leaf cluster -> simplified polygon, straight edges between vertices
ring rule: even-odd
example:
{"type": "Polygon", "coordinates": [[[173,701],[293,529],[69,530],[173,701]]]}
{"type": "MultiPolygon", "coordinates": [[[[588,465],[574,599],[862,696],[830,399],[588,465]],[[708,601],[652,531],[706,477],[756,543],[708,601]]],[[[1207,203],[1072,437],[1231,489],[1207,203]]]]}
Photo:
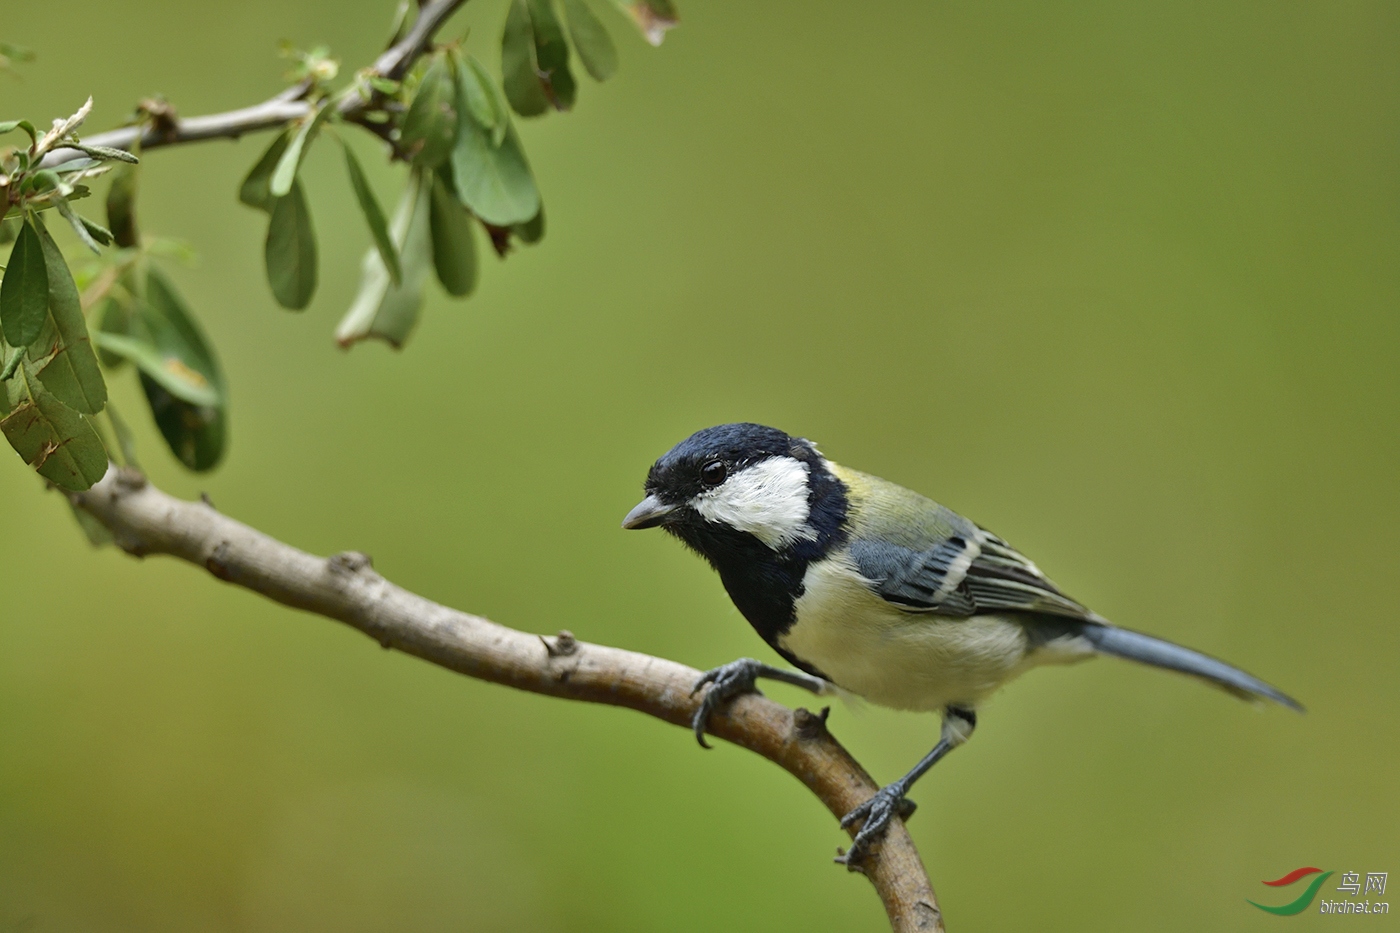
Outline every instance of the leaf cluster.
{"type": "MultiPolygon", "coordinates": [[[[533,245],[544,235],[542,197],[510,115],[530,117],[573,108],[578,88],[569,64],[574,54],[594,80],[603,81],[614,75],[619,60],[611,36],[584,0],[511,0],[501,40],[502,74],[498,82],[480,61],[454,43],[431,49],[401,83],[362,71],[342,93],[327,93],[304,119],[284,129],[249,171],[239,190],[240,201],[269,215],[263,253],[268,283],[275,300],[286,309],[303,310],[312,301],[318,282],[317,237],[300,173],[308,149],[323,135],[333,136],[342,146],[349,186],[365,220],[372,244],[364,259],[359,291],[335,333],[343,348],[370,337],[401,347],[416,324],[429,269],[449,296],[465,297],[473,293],[479,273],[475,227],[483,228],[496,252],[504,257],[514,241],[533,245]],[[391,220],[374,193],[359,158],[342,133],[348,122],[364,124],[390,143],[392,156],[411,168],[391,220]],[[353,107],[355,100],[370,100],[370,106],[353,107]]],[[[675,9],[665,0],[618,3],[657,42],[656,22],[675,23],[675,9]]],[[[320,82],[336,73],[326,48],[287,53],[303,65],[293,76],[320,82]]],[[[401,3],[395,38],[403,28],[407,6],[401,3]]]]}
{"type": "Polygon", "coordinates": [[[3,236],[14,241],[0,284],[0,431],[26,462],[52,483],[73,490],[87,489],[105,473],[109,458],[92,419],[106,408],[107,389],[87,327],[78,290],[63,255],[47,229],[45,217],[56,213],[93,252],[114,241],[109,230],[79,215],[71,204],[91,194],[85,181],[107,171],[112,163],[134,163],[136,157],[124,151],[85,146],[76,134],[93,106],[90,99],[70,117],[54,120],[50,129],[42,135],[29,120],[0,121],[0,134],[24,133],[30,144],[0,148],[0,218],[4,219],[3,236]],[[59,170],[42,168],[43,156],[60,147],[80,150],[85,157],[64,162],[59,170]]]}
{"type": "MultiPolygon", "coordinates": [[[[501,37],[501,75],[495,76],[458,42],[429,46],[401,81],[364,69],[335,90],[340,65],[323,46],[302,51],[286,47],[296,94],[311,102],[305,116],[284,125],[243,179],[237,200],[267,215],[263,250],[267,279],[274,301],[291,311],[308,308],[318,286],[318,244],[302,170],[308,153],[321,138],[331,137],[340,147],[350,193],[364,218],[370,244],[362,262],[360,288],[334,334],[343,348],[372,337],[401,348],[417,323],[429,277],[455,299],[473,294],[479,279],[478,229],[500,257],[516,243],[538,244],[545,230],[542,196],[512,119],[573,109],[578,96],[575,63],[600,83],[616,73],[619,56],[608,31],[585,0],[509,0],[501,37]],[[384,210],[347,135],[355,125],[370,131],[408,171],[392,215],[384,210]]],[[[128,151],[84,144],[78,133],[91,109],[92,100],[43,132],[27,120],[0,121],[0,137],[21,139],[0,149],[0,243],[13,243],[0,280],[0,430],[25,461],[49,482],[69,490],[86,490],[105,473],[110,458],[133,463],[134,453],[125,424],[108,403],[105,373],[129,368],[137,374],[153,419],[174,456],[190,470],[209,470],[221,460],[228,442],[228,390],[216,352],[156,258],[172,252],[170,241],[142,237],[138,226],[139,156],[128,151]],[[55,215],[96,258],[72,269],[47,229],[55,215]],[[73,204],[92,195],[88,182],[109,174],[105,227],[79,213],[73,204]],[[77,150],[77,157],[52,156],[57,150],[77,150]]],[[[670,0],[612,0],[654,45],[678,21],[670,0]]],[[[175,127],[174,111],[164,107],[138,109],[134,122],[158,131],[175,127]]],[[[411,3],[401,1],[390,43],[405,36],[411,3]]],[[[0,45],[0,69],[30,56],[17,46],[0,45]]]]}

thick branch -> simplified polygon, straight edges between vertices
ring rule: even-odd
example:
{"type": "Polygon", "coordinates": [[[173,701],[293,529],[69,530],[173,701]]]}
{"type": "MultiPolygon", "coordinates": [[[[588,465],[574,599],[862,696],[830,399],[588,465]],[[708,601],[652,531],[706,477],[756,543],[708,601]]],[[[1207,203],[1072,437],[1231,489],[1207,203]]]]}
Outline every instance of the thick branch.
{"type": "MultiPolygon", "coordinates": [[[[304,98],[307,90],[306,85],[297,85],[259,104],[226,112],[121,128],[83,137],[84,144],[131,150],[139,135],[141,151],[172,145],[219,138],[237,139],[246,133],[283,126],[310,113],[312,104],[304,98]]],[[[413,24],[402,38],[378,57],[371,70],[378,75],[395,80],[401,79],[429,46],[438,29],[467,0],[433,0],[422,6],[413,24]]],[[[342,117],[353,122],[372,102],[362,92],[350,96],[339,105],[342,117]]],[[[43,161],[44,168],[52,168],[64,162],[85,156],[81,151],[64,148],[49,153],[43,161]]]]}
{"type": "MultiPolygon", "coordinates": [[[[381,643],[462,674],[541,694],[631,708],[687,728],[698,701],[689,692],[700,672],[671,661],[606,646],[578,642],[565,633],[552,640],[507,628],[480,617],[454,610],[397,587],[372,570],[367,557],[350,552],[323,559],[291,547],[217,512],[207,504],[176,499],[148,484],[138,473],[113,467],[99,484],[71,499],[109,529],[120,547],[133,555],[168,554],[201,566],[220,579],[253,590],[281,603],[344,622],[381,643]]],[[[795,776],[838,818],[875,793],[877,784],[825,729],[824,718],[802,710],[792,711],[761,696],[741,696],[711,722],[711,733],[764,756],[795,776]]],[[[943,931],[941,913],[919,855],[902,823],[895,819],[882,843],[873,848],[862,867],[881,898],[895,931],[943,931]]]]}

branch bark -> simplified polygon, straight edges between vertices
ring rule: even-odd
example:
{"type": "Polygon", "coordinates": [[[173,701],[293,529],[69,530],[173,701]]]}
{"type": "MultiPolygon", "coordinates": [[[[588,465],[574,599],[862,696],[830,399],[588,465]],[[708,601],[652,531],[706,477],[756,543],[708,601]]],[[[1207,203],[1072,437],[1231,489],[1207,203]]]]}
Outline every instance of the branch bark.
{"type": "MultiPolygon", "coordinates": [[[[346,623],[382,644],[468,676],[555,697],[627,707],[687,728],[698,701],[689,692],[700,672],[678,663],[617,648],[580,642],[566,632],[550,639],[522,632],[440,605],[394,585],[373,570],[366,555],[351,552],[323,558],[301,551],[221,514],[206,503],[183,501],[160,491],[134,470],[114,467],[89,491],[71,495],[71,501],[109,528],[120,548],[135,556],[167,554],[205,568],[215,577],[261,594],[277,602],[346,623]]],[[[867,773],[826,730],[824,715],[788,709],[759,695],[741,696],[711,721],[710,733],[768,758],[798,779],[838,818],[879,789],[867,773]]],[[[883,841],[872,850],[862,868],[880,896],[894,931],[943,931],[941,911],[919,855],[901,820],[895,819],[883,841]]]]}
{"type": "MultiPolygon", "coordinates": [[[[311,112],[312,103],[305,99],[307,85],[297,85],[259,104],[221,113],[174,119],[168,123],[124,127],[83,137],[85,145],[131,150],[139,136],[141,152],[161,147],[220,138],[237,139],[246,133],[275,128],[304,117],[311,112]]],[[[370,70],[382,77],[400,80],[430,45],[437,31],[466,0],[433,0],[422,5],[415,20],[403,37],[378,57],[370,70]]],[[[349,96],[340,106],[341,116],[352,122],[372,104],[371,99],[363,94],[349,96]]],[[[48,153],[41,164],[45,169],[85,156],[80,150],[61,148],[48,153]]]]}

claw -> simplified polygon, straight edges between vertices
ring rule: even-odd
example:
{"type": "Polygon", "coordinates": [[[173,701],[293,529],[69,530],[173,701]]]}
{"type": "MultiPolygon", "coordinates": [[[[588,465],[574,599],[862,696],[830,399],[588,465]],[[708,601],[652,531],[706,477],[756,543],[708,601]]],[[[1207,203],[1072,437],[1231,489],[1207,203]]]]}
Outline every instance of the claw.
{"type": "Polygon", "coordinates": [[[904,788],[899,782],[883,787],[870,798],[847,814],[840,821],[841,828],[847,829],[863,819],[863,824],[853,840],[849,850],[835,858],[836,863],[845,865],[850,871],[859,871],[861,863],[868,853],[870,845],[883,836],[891,819],[897,815],[904,819],[913,813],[916,805],[903,796],[904,788]]]}
{"type": "Polygon", "coordinates": [[[716,668],[705,672],[701,677],[697,679],[690,692],[692,697],[706,685],[716,680],[722,668],[716,668]]]}
{"type": "Polygon", "coordinates": [[[691,692],[692,696],[708,684],[709,688],[692,718],[692,727],[698,743],[702,748],[711,749],[704,736],[708,720],[718,707],[741,693],[758,692],[755,683],[756,677],[767,667],[754,659],[740,659],[705,672],[695,683],[691,692]]]}
{"type": "Polygon", "coordinates": [[[697,710],[692,719],[692,728],[698,743],[702,748],[708,750],[713,747],[706,741],[704,736],[710,710],[705,703],[697,710]]]}

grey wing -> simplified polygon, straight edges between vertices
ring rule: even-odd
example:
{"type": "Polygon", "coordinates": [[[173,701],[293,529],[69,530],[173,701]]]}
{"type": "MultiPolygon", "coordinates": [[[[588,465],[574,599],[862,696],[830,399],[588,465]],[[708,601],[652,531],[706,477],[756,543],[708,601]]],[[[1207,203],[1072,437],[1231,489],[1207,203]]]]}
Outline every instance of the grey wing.
{"type": "Polygon", "coordinates": [[[883,541],[858,540],[850,547],[850,555],[862,575],[871,580],[876,593],[905,609],[961,617],[997,610],[1048,614],[1078,619],[1098,619],[1093,613],[1060,592],[1034,563],[996,536],[968,522],[970,529],[942,539],[923,551],[883,541]]]}

